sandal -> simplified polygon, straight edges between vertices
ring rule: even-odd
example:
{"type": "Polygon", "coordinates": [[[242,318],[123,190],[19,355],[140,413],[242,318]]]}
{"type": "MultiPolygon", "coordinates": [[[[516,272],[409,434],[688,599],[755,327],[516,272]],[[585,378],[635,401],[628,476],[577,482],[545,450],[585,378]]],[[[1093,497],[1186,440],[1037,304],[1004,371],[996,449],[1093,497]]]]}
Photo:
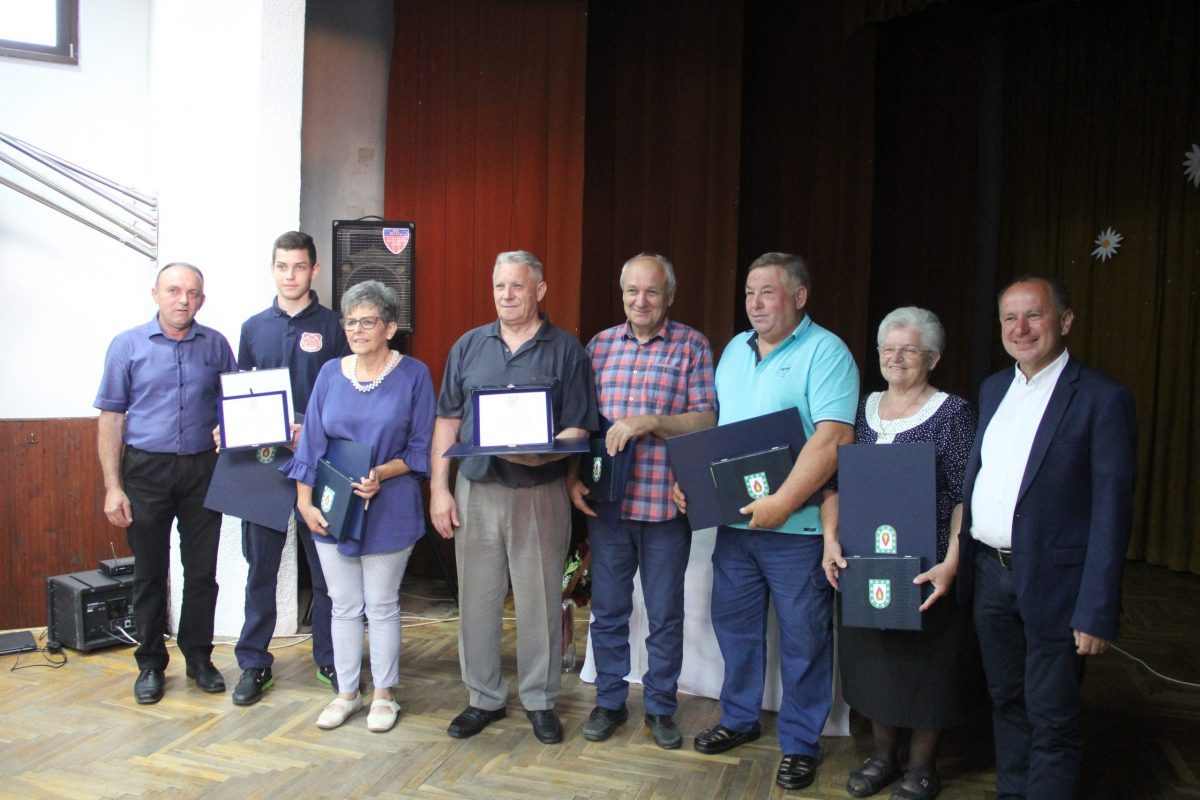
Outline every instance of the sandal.
{"type": "Polygon", "coordinates": [[[922,775],[910,770],[906,771],[900,783],[893,791],[891,795],[891,800],[932,800],[937,797],[942,787],[941,782],[935,772],[929,775],[922,775]]]}
{"type": "Polygon", "coordinates": [[[371,703],[367,721],[367,728],[373,732],[385,732],[390,730],[396,723],[402,707],[392,699],[376,699],[371,703]]]}
{"type": "Polygon", "coordinates": [[[899,770],[896,764],[888,762],[874,756],[870,756],[864,761],[863,766],[850,772],[847,779],[846,790],[852,796],[861,798],[871,796],[879,792],[896,779],[899,774],[899,770]]]}

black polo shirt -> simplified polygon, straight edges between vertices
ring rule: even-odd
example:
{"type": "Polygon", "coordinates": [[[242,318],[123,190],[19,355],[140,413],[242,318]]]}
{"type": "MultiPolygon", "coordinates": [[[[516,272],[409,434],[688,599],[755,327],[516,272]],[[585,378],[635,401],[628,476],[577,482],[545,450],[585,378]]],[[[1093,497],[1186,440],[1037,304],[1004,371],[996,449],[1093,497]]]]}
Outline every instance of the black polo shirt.
{"type": "MultiPolygon", "coordinates": [[[[576,338],[550,323],[546,315],[541,313],[542,324],[534,336],[513,354],[501,338],[499,321],[470,330],[456,342],[449,353],[437,406],[437,416],[461,419],[460,441],[469,441],[474,427],[471,388],[480,386],[550,384],[555,434],[571,427],[592,431],[598,429],[596,401],[590,358],[576,338]]],[[[490,455],[462,458],[458,469],[468,479],[483,482],[496,482],[511,488],[533,486],[551,482],[565,475],[569,459],[562,459],[537,467],[526,467],[490,455]]]]}

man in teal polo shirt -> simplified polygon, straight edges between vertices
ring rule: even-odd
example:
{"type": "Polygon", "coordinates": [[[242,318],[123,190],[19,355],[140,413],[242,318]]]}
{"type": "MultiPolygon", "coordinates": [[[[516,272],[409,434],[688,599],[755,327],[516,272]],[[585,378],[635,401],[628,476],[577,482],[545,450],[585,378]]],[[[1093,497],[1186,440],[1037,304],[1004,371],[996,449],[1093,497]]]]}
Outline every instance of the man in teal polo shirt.
{"type": "Polygon", "coordinates": [[[777,734],[784,754],[776,775],[777,784],[786,789],[802,789],[814,782],[819,756],[819,738],[830,709],[832,672],[831,589],[822,579],[823,536],[818,506],[807,504],[835,472],[838,445],[851,443],[859,389],[858,370],[845,343],[804,314],[811,283],[803,260],[786,253],[767,253],[751,263],[745,286],[746,310],[754,330],[736,336],[727,346],[715,372],[721,425],[792,407],[798,409],[807,440],[786,482],[771,494],[748,504],[742,511],[749,516],[748,524],[719,528],[713,558],[712,622],[725,664],[720,724],[695,736],[695,750],[713,755],[759,738],[764,676],[767,601],[774,600],[778,623],[782,695],[777,734]]]}

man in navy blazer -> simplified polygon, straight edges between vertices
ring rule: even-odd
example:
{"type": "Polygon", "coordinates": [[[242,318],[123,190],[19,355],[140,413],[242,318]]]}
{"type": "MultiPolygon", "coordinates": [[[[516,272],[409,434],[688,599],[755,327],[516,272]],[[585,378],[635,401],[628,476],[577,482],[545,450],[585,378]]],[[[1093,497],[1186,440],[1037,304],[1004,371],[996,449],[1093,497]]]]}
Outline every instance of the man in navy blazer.
{"type": "Polygon", "coordinates": [[[980,424],[964,478],[964,511],[959,599],[972,603],[993,709],[999,798],[1071,798],[1079,795],[1082,759],[1080,686],[1085,656],[1104,653],[1118,634],[1123,563],[1131,526],[1136,442],[1134,401],[1127,388],[1070,356],[1063,341],[1074,321],[1067,290],[1056,281],[1038,277],[1020,278],[1005,289],[999,301],[1003,346],[1016,361],[1015,368],[990,376],[980,389],[980,424]]]}

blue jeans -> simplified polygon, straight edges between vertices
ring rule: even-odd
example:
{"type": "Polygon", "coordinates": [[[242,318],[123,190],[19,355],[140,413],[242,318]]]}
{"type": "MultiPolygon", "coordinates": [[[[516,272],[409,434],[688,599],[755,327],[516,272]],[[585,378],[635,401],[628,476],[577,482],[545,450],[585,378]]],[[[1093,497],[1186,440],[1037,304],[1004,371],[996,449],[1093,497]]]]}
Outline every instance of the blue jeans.
{"type": "Polygon", "coordinates": [[[784,754],[819,755],[819,738],[832,706],[832,590],[822,572],[823,537],[819,536],[721,527],[718,531],[713,557],[712,623],[726,667],[721,694],[722,726],[744,733],[757,727],[764,693],[768,602],[773,599],[778,623],[782,692],[777,734],[784,754]]]}
{"type": "Polygon", "coordinates": [[[633,578],[640,565],[642,588],[649,625],[647,644],[648,666],[643,678],[643,706],[647,714],[673,715],[677,707],[677,686],[682,664],[684,596],[684,577],[690,554],[691,530],[681,516],[660,523],[620,520],[615,527],[600,518],[588,518],[591,559],[593,620],[589,629],[596,670],[596,705],[613,710],[624,704],[628,694],[627,675],[630,669],[629,620],[632,610],[633,578]]]}
{"type": "MultiPolygon", "coordinates": [[[[276,592],[282,553],[286,540],[286,533],[253,523],[243,521],[243,553],[248,565],[244,610],[244,624],[235,649],[239,669],[268,668],[273,664],[273,657],[268,648],[275,630],[277,617],[276,592]]],[[[334,661],[330,630],[331,604],[323,572],[309,531],[297,514],[296,537],[306,555],[312,579],[312,650],[315,663],[319,666],[332,666],[334,661]]]]}

